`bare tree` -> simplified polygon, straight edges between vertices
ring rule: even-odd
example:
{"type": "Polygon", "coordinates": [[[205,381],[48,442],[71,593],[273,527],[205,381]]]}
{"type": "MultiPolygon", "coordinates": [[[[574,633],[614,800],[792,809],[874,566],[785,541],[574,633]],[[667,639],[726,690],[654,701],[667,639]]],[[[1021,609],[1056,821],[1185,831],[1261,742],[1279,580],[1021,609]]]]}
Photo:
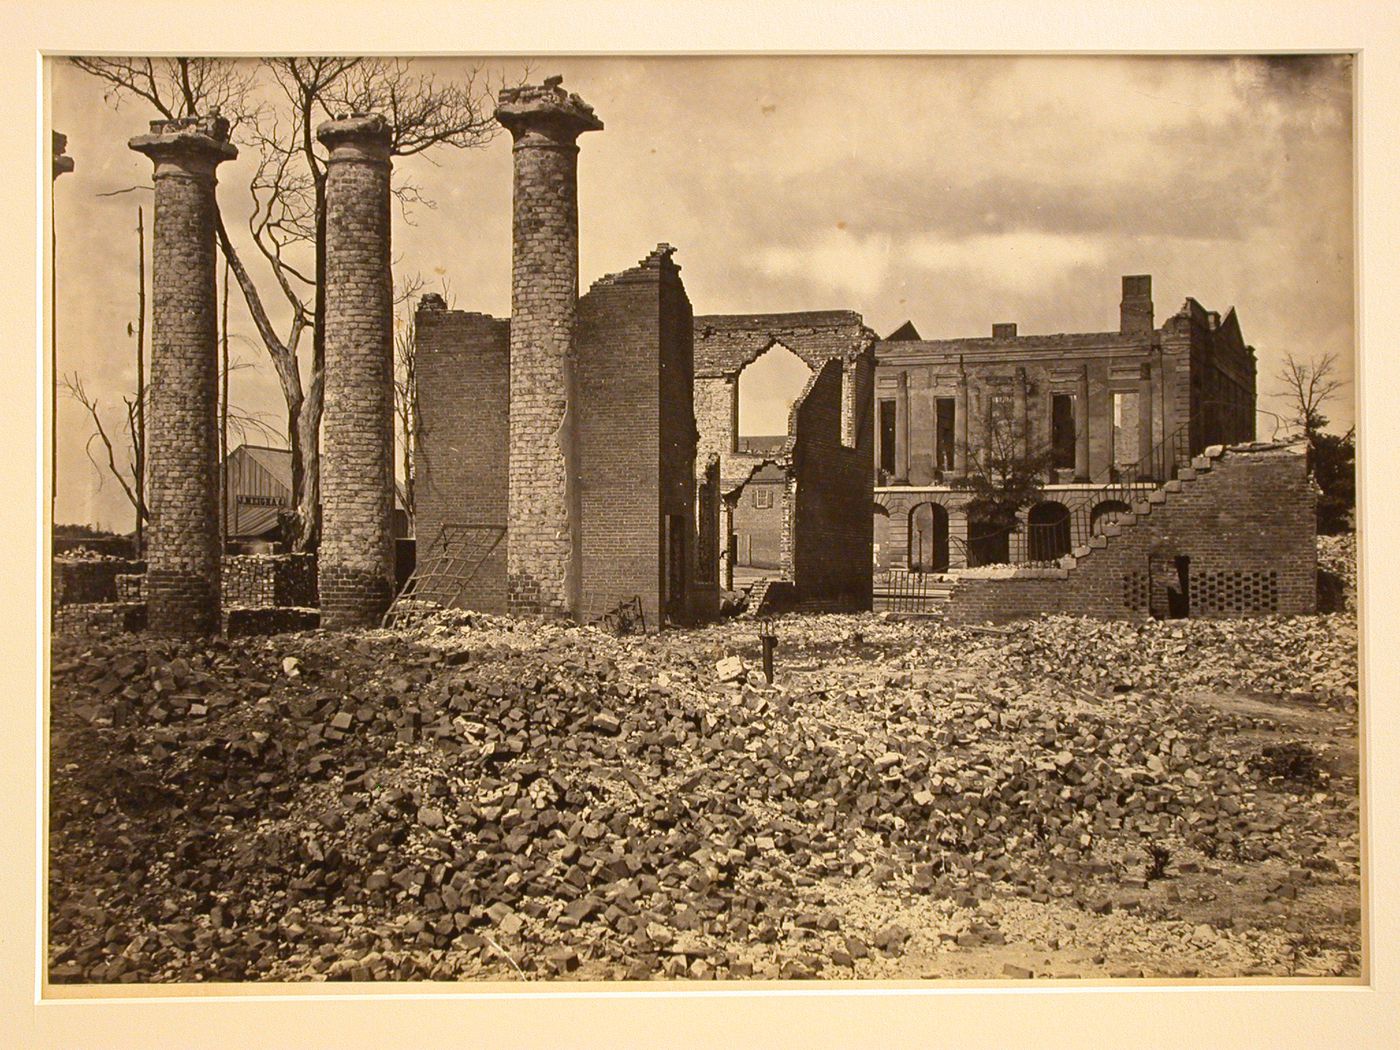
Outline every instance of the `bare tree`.
{"type": "Polygon", "coordinates": [[[67,395],[84,407],[93,421],[94,431],[89,437],[86,448],[90,461],[101,470],[93,451],[93,442],[99,442],[105,451],[106,467],[119,484],[136,513],[138,530],[150,519],[142,489],[140,465],[144,457],[142,436],[137,420],[137,411],[134,398],[123,398],[126,409],[129,458],[124,467],[118,465],[113,442],[105,427],[97,400],[88,393],[80,375],[76,373],[63,377],[62,384],[67,395]]]}
{"type": "MultiPolygon", "coordinates": [[[[117,447],[104,422],[101,405],[96,397],[89,393],[81,375],[75,372],[62,377],[61,383],[66,395],[86,409],[93,428],[85,446],[89,459],[100,472],[104,468],[117,481],[136,513],[138,532],[150,521],[143,475],[146,458],[145,434],[140,422],[144,412],[143,403],[150,390],[140,397],[122,397],[125,417],[125,433],[116,432],[126,462],[119,465],[117,447]],[[99,463],[93,445],[100,445],[105,463],[99,463]]],[[[258,415],[230,407],[227,412],[228,424],[244,441],[251,432],[265,438],[275,436],[277,431],[258,415]]],[[[228,365],[228,372],[252,367],[251,362],[237,360],[228,365]]]]}
{"type": "Polygon", "coordinates": [[[1301,361],[1289,353],[1275,379],[1285,387],[1290,413],[1285,420],[1312,443],[1329,421],[1323,413],[1323,407],[1338,394],[1347,383],[1336,374],[1338,357],[1334,352],[1309,361],[1301,361]]]}
{"type": "MultiPolygon", "coordinates": [[[[220,213],[215,224],[218,242],[278,377],[286,404],[295,515],[293,543],[297,550],[313,549],[319,538],[319,433],[324,394],[325,224],[326,154],[314,135],[317,124],[347,112],[380,112],[391,125],[391,154],[401,156],[425,154],[439,147],[463,149],[483,146],[499,131],[492,117],[494,88],[477,67],[465,67],[449,80],[418,71],[407,60],[313,57],[263,59],[255,65],[223,59],[74,59],[76,66],[107,83],[113,104],[136,98],[170,120],[217,108],[232,121],[234,139],[253,150],[258,161],[250,184],[254,204],[247,223],[249,237],[272,283],[259,286],[234,243],[220,213]],[[279,333],[264,302],[265,291],[282,299],[291,310],[287,327],[279,333]],[[310,361],[304,377],[298,353],[309,331],[310,361]]],[[[411,183],[399,178],[392,189],[404,212],[415,202],[432,206],[411,183]]]]}

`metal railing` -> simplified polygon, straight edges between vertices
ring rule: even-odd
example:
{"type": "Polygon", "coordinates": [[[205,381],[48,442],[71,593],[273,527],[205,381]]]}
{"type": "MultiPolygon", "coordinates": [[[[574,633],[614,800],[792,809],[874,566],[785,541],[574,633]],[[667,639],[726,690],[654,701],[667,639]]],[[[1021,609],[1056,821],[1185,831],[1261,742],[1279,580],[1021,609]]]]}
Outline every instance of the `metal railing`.
{"type": "Polygon", "coordinates": [[[907,613],[927,613],[933,611],[947,595],[949,585],[940,583],[930,572],[891,569],[875,573],[873,580],[872,603],[874,610],[907,613]]]}
{"type": "MultiPolygon", "coordinates": [[[[1060,558],[1085,545],[1108,524],[1116,523],[1120,515],[1131,512],[1134,504],[1168,481],[1173,480],[1190,461],[1190,427],[1184,425],[1168,435],[1135,464],[1111,466],[1098,477],[1085,483],[1090,487],[1077,502],[1065,507],[1063,513],[1049,521],[1018,522],[1001,529],[978,533],[968,537],[948,536],[949,563],[960,561],[968,568],[994,564],[1011,564],[1027,568],[1057,566],[1060,558]],[[1010,537],[1024,531],[1025,543],[1023,549],[1014,552],[1010,537]],[[1111,508],[1095,516],[1094,511],[1107,505],[1111,508]]],[[[934,564],[928,567],[910,566],[913,575],[947,571],[947,567],[934,564]]]]}

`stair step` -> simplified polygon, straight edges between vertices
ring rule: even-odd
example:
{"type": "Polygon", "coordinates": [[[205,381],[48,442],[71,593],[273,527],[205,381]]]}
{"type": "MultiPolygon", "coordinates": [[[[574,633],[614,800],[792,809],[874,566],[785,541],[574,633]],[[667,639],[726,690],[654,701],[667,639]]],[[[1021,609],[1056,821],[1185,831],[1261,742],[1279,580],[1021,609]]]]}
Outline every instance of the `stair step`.
{"type": "Polygon", "coordinates": [[[1161,490],[1157,490],[1148,494],[1147,499],[1148,503],[1153,504],[1162,504],[1166,502],[1166,493],[1161,490]]]}
{"type": "Polygon", "coordinates": [[[1192,468],[1184,468],[1178,471],[1178,481],[1190,481],[1195,480],[1198,475],[1196,470],[1192,468]]]}
{"type": "Polygon", "coordinates": [[[1106,523],[1101,526],[1101,535],[1106,536],[1113,536],[1120,535],[1122,530],[1118,524],[1106,523]]]}
{"type": "Polygon", "coordinates": [[[1180,480],[1169,480],[1164,484],[1163,488],[1165,492],[1177,493],[1182,491],[1182,484],[1180,480]]]}
{"type": "Polygon", "coordinates": [[[1134,515],[1139,517],[1144,516],[1149,516],[1151,512],[1151,504],[1145,501],[1134,504],[1133,511],[1134,515]]]}
{"type": "Polygon", "coordinates": [[[1102,549],[1107,546],[1107,538],[1101,535],[1097,536],[1091,537],[1089,541],[1089,548],[1102,549]]]}

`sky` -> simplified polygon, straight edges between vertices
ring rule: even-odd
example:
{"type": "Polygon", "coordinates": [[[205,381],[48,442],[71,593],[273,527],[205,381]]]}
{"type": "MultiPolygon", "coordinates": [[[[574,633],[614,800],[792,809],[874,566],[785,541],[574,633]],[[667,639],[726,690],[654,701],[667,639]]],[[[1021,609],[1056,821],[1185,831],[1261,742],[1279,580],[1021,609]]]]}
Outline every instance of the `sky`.
{"type": "MultiPolygon", "coordinates": [[[[1354,367],[1353,70],[1345,57],[977,56],[772,56],[417,59],[414,65],[451,79],[473,66],[500,80],[560,74],[601,116],[607,128],[580,138],[580,288],[635,264],[659,242],[671,243],[696,314],[855,309],[881,337],[910,319],[926,339],[988,335],[994,322],[1017,322],[1021,334],[1115,330],[1122,274],[1151,273],[1158,326],[1190,296],[1212,311],[1237,308],[1244,337],[1258,351],[1260,438],[1274,434],[1274,414],[1287,411],[1276,376],[1286,354],[1308,359],[1336,354],[1340,378],[1350,381],[1354,367]]],[[[65,134],[77,169],[56,182],[58,368],[81,376],[112,430],[135,383],[136,207],[144,206],[149,237],[150,191],[105,194],[150,183],[151,163],[125,146],[154,114],[133,101],[114,107],[100,83],[58,59],[51,66],[51,126],[65,134]]],[[[418,274],[459,308],[505,316],[510,312],[510,137],[502,132],[484,148],[397,159],[394,179],[414,184],[426,202],[395,213],[392,236],[396,280],[418,274]]],[[[59,401],[57,520],[130,530],[132,512],[116,483],[88,459],[89,421],[73,401],[59,401]]],[[[281,393],[235,287],[229,310],[234,357],[243,363],[230,380],[233,406],[280,427],[281,393]]],[[[253,147],[242,142],[242,157],[219,168],[219,202],[272,307],[271,275],[259,270],[246,231],[253,147]]],[[[1327,413],[1343,429],[1355,418],[1350,384],[1327,413]]],[[[273,308],[274,321],[285,332],[287,311],[273,308]]]]}

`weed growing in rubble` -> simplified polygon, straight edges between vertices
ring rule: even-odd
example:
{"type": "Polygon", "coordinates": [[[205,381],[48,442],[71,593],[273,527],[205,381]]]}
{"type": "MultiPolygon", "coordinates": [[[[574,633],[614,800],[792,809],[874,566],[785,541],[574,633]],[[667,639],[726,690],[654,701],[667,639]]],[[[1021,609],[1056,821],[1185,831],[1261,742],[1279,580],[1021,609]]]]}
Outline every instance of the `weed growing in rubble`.
{"type": "Polygon", "coordinates": [[[1251,765],[1258,774],[1270,780],[1279,780],[1302,787],[1314,787],[1327,778],[1324,765],[1316,751],[1302,741],[1264,746],[1251,761],[1251,765]]]}
{"type": "Polygon", "coordinates": [[[1145,847],[1149,860],[1149,865],[1145,874],[1146,881],[1151,881],[1165,877],[1167,868],[1171,860],[1171,850],[1166,847],[1156,843],[1151,843],[1145,847]]]}

